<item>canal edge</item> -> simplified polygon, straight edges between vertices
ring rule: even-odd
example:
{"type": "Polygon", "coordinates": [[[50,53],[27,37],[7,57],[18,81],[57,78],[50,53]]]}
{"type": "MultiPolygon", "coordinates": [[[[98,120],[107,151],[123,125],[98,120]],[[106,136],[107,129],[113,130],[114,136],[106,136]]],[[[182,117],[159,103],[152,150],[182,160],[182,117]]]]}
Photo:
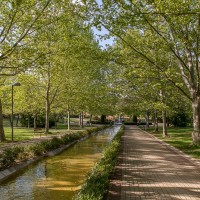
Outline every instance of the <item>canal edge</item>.
{"type": "Polygon", "coordinates": [[[80,139],[72,142],[69,144],[61,147],[52,151],[50,151],[41,156],[38,156],[25,161],[20,162],[20,163],[1,171],[0,172],[0,183],[1,183],[10,177],[19,172],[27,167],[31,164],[35,163],[46,157],[49,157],[54,156],[60,153],[68,148],[72,146],[76,143],[80,141],[84,140],[88,138],[88,136],[85,137],[80,139]]]}
{"type": "Polygon", "coordinates": [[[25,161],[20,162],[20,163],[8,168],[4,170],[0,171],[0,183],[1,183],[10,177],[18,173],[22,170],[29,166],[30,165],[35,163],[41,160],[46,157],[51,157],[56,155],[60,153],[68,148],[72,146],[76,143],[80,141],[86,140],[88,138],[92,135],[94,135],[98,133],[100,131],[95,131],[90,134],[84,137],[72,142],[69,144],[63,146],[57,149],[55,149],[46,153],[41,156],[37,156],[33,158],[31,158],[25,161]]]}

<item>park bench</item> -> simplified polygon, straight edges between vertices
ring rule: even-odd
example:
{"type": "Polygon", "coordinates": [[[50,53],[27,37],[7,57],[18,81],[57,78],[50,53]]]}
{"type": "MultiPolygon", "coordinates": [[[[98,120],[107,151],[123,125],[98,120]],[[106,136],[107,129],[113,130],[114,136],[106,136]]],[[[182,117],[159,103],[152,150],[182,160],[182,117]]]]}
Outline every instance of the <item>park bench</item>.
{"type": "Polygon", "coordinates": [[[42,132],[43,129],[41,128],[34,128],[34,133],[41,132],[42,132]]]}
{"type": "Polygon", "coordinates": [[[40,138],[41,137],[41,133],[43,133],[43,129],[41,128],[34,128],[34,135],[35,137],[38,132],[39,134],[40,138]]]}

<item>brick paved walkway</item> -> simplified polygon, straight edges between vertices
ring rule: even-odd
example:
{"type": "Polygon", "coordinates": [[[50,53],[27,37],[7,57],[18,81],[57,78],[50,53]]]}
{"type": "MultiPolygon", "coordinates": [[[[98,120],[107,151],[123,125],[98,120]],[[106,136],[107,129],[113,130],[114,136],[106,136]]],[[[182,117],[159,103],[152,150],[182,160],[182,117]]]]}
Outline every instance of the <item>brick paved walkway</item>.
{"type": "Polygon", "coordinates": [[[116,167],[116,172],[111,181],[109,195],[109,200],[147,200],[180,200],[200,200],[200,167],[194,164],[186,157],[176,152],[172,149],[156,140],[146,133],[136,127],[127,126],[122,141],[122,150],[119,156],[119,161],[116,167]]]}

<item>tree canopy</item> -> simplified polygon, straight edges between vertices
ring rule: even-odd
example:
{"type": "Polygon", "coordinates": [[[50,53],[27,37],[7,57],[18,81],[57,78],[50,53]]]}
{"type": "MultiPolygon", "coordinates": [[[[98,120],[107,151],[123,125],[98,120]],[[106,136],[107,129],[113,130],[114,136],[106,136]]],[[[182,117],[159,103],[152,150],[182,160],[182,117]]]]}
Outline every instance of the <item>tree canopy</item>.
{"type": "MultiPolygon", "coordinates": [[[[46,132],[48,132],[48,121],[50,113],[60,113],[72,111],[79,113],[84,111],[93,114],[124,114],[143,113],[146,119],[149,113],[162,113],[163,121],[166,122],[167,117],[187,105],[185,112],[190,113],[192,108],[194,130],[193,135],[193,142],[197,144],[200,140],[200,51],[199,47],[200,41],[200,6],[197,0],[179,1],[170,0],[164,1],[156,0],[152,1],[142,0],[123,0],[117,1],[113,0],[107,1],[102,0],[101,4],[94,0],[79,1],[63,0],[43,0],[39,2],[34,0],[2,1],[1,7],[0,30],[0,81],[2,85],[11,85],[15,82],[20,81],[22,86],[15,88],[16,108],[16,113],[21,112],[36,114],[42,110],[46,113],[46,132]],[[93,26],[100,30],[104,27],[109,32],[104,38],[115,37],[112,47],[102,49],[92,30],[93,26]]],[[[1,86],[1,101],[3,105],[3,112],[9,114],[9,86],[1,86]]],[[[3,130],[0,122],[0,132],[3,136],[3,130]]],[[[165,136],[167,133],[165,127],[163,127],[165,136]]]]}

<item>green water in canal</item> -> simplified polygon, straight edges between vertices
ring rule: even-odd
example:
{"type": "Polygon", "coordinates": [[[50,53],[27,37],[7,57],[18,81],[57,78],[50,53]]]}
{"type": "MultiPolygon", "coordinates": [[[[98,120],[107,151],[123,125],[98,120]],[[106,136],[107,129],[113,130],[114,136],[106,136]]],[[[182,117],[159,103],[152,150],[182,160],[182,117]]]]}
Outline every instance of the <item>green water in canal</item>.
{"type": "Polygon", "coordinates": [[[117,126],[103,130],[83,141],[77,143],[57,156],[45,159],[35,164],[30,166],[25,170],[19,174],[0,185],[0,199],[5,200],[63,200],[71,200],[73,196],[80,188],[87,174],[91,169],[94,165],[101,157],[103,148],[110,142],[120,128],[117,126]]]}

